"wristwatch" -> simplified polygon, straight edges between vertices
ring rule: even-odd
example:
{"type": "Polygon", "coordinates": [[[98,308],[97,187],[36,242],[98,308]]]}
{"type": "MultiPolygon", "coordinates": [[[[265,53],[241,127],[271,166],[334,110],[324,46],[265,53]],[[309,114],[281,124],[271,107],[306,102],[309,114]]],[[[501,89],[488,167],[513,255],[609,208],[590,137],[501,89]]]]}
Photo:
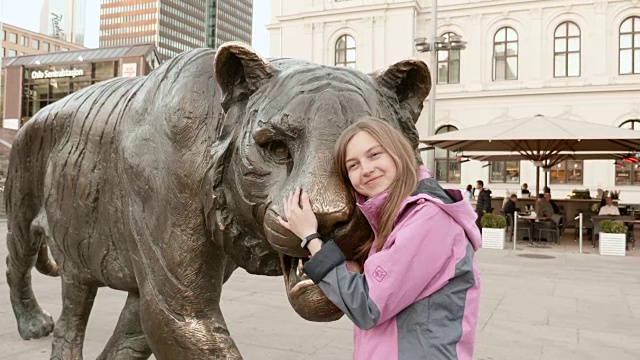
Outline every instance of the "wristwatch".
{"type": "Polygon", "coordinates": [[[320,239],[320,234],[316,232],[316,233],[311,234],[302,239],[301,244],[301,246],[303,249],[307,247],[308,243],[312,240],[317,238],[320,239]]]}

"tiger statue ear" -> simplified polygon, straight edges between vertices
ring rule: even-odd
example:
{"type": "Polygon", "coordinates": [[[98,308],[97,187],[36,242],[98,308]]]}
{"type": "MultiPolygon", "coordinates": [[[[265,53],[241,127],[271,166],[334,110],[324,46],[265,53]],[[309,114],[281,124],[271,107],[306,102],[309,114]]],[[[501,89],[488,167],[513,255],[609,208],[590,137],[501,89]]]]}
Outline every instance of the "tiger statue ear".
{"type": "Polygon", "coordinates": [[[221,45],[217,50],[214,61],[214,76],[217,83],[222,91],[221,102],[225,113],[233,103],[246,100],[252,94],[261,86],[264,81],[273,77],[276,71],[275,68],[254,51],[250,46],[239,42],[231,42],[221,45]]]}
{"type": "Polygon", "coordinates": [[[422,110],[424,101],[429,94],[432,85],[430,72],[428,66],[424,61],[415,59],[401,61],[394,64],[385,69],[371,75],[377,83],[395,93],[401,108],[409,112],[415,123],[418,119],[422,110]]]}

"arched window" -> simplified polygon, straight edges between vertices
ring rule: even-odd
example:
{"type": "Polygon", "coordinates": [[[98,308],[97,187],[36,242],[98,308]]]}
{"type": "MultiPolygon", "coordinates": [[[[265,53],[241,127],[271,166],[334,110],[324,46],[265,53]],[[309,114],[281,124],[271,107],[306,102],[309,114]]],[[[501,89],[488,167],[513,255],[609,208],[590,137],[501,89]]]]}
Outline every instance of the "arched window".
{"type": "Polygon", "coordinates": [[[563,22],[556,28],[554,36],[554,77],[576,77],[580,76],[581,70],[581,38],[580,29],[574,22],[563,22]]]}
{"type": "MultiPolygon", "coordinates": [[[[616,161],[615,170],[615,185],[640,185],[640,168],[637,164],[633,164],[621,161],[616,161]]],[[[630,119],[623,122],[619,127],[636,131],[640,131],[640,119],[630,119]]]]}
{"type": "Polygon", "coordinates": [[[640,74],[640,17],[636,16],[632,16],[624,20],[620,26],[619,37],[619,75],[634,74],[640,74]]]}
{"type": "MultiPolygon", "coordinates": [[[[438,65],[437,67],[438,71],[437,84],[452,84],[460,82],[460,49],[456,50],[437,50],[438,65]]],[[[457,34],[450,32],[448,32],[442,35],[447,43],[449,42],[451,36],[455,36],[457,34]]]]}
{"type": "MultiPolygon", "coordinates": [[[[449,183],[461,183],[461,164],[456,161],[455,153],[442,149],[435,148],[435,172],[437,181],[449,183]]],[[[440,134],[459,130],[455,127],[450,125],[446,125],[439,128],[436,132],[436,134],[440,134]]]]}
{"type": "Polygon", "coordinates": [[[493,80],[514,80],[518,78],[518,34],[512,27],[503,27],[497,31],[494,37],[493,68],[493,80]]]}
{"type": "Polygon", "coordinates": [[[356,62],[356,44],[354,38],[348,35],[342,35],[337,39],[335,46],[335,65],[344,67],[355,68],[356,62]]]}

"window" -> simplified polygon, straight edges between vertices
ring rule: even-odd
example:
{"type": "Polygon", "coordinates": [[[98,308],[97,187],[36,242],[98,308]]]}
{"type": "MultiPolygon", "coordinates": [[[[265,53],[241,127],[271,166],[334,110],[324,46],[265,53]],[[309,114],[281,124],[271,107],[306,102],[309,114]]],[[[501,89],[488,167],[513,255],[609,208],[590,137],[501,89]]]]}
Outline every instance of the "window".
{"type": "Polygon", "coordinates": [[[50,47],[49,43],[45,42],[43,42],[42,45],[42,49],[47,52],[49,52],[50,47]]]}
{"type": "MultiPolygon", "coordinates": [[[[438,181],[450,183],[461,183],[461,164],[456,161],[455,153],[443,149],[435,148],[435,166],[436,180],[438,181]]],[[[436,134],[446,133],[459,130],[455,127],[450,125],[446,125],[437,129],[436,134]]]]}
{"type": "MultiPolygon", "coordinates": [[[[437,84],[452,84],[460,82],[460,50],[437,50],[438,65],[437,67],[438,71],[437,84]]],[[[457,34],[450,32],[446,32],[443,36],[447,42],[449,41],[451,36],[455,36],[457,34]]]]}
{"type": "Polygon", "coordinates": [[[518,78],[518,36],[515,30],[510,27],[503,27],[497,31],[494,37],[493,70],[493,80],[514,80],[518,78]]]}
{"type": "MultiPolygon", "coordinates": [[[[615,185],[640,185],[640,169],[637,164],[633,164],[625,162],[620,161],[616,161],[615,170],[615,185]]],[[[631,119],[624,122],[619,127],[636,131],[640,131],[640,119],[631,119]]]]}
{"type": "Polygon", "coordinates": [[[17,56],[17,54],[16,50],[9,49],[8,52],[8,57],[12,57],[17,56]]]}
{"type": "Polygon", "coordinates": [[[574,22],[563,22],[556,28],[554,36],[554,77],[575,77],[580,76],[581,64],[581,40],[579,27],[574,22]]]}
{"type": "Polygon", "coordinates": [[[40,45],[40,44],[39,40],[33,39],[32,38],[31,44],[33,49],[34,49],[38,50],[40,45]]]}
{"type": "Polygon", "coordinates": [[[29,38],[25,36],[21,36],[21,45],[26,47],[27,46],[29,45],[29,38]]]}
{"type": "Polygon", "coordinates": [[[492,161],[490,168],[490,182],[495,183],[519,183],[520,161],[492,161]]]}
{"type": "Polygon", "coordinates": [[[17,34],[13,33],[10,33],[9,36],[9,41],[14,44],[17,44],[17,34]]]}
{"type": "Polygon", "coordinates": [[[636,16],[632,16],[624,20],[620,26],[619,39],[619,75],[636,74],[640,74],[640,17],[636,16]]]}
{"type": "Polygon", "coordinates": [[[565,160],[551,168],[550,173],[550,184],[582,184],[583,180],[583,161],[579,160],[565,160]]]}
{"type": "Polygon", "coordinates": [[[355,41],[352,36],[346,35],[342,35],[337,41],[335,47],[335,65],[344,67],[355,68],[356,60],[356,46],[355,41]]]}

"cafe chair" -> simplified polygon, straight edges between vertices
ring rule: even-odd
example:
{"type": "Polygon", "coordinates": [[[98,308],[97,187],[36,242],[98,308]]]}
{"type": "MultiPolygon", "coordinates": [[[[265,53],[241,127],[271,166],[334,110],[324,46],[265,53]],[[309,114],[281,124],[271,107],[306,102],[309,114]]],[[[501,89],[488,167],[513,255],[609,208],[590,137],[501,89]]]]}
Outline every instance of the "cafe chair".
{"type": "MultiPolygon", "coordinates": [[[[517,234],[512,234],[512,239],[514,238],[518,241],[524,241],[526,237],[530,245],[533,240],[531,229],[531,224],[529,221],[518,218],[517,223],[517,234]]],[[[513,233],[513,226],[510,232],[513,233]]],[[[513,219],[511,219],[511,223],[513,224],[513,219]]]]}
{"type": "Polygon", "coordinates": [[[542,233],[546,232],[551,234],[553,240],[555,240],[556,244],[559,245],[560,235],[560,228],[562,219],[562,215],[558,214],[552,214],[551,217],[551,221],[540,222],[536,224],[536,229],[538,232],[538,239],[542,239],[542,233]]]}

